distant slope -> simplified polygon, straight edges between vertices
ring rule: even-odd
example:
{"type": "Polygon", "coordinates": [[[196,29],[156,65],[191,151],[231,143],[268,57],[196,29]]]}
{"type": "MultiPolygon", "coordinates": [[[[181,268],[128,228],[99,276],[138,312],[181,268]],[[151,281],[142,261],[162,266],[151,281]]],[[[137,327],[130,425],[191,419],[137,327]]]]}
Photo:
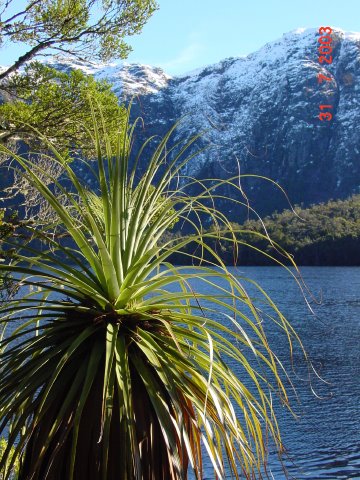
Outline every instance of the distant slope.
{"type": "MultiPolygon", "coordinates": [[[[277,243],[288,252],[294,255],[295,262],[300,265],[360,265],[360,195],[356,195],[347,200],[341,201],[331,201],[325,204],[318,204],[306,209],[295,208],[297,216],[288,209],[280,214],[276,213],[264,219],[265,226],[271,239],[277,243]]],[[[259,221],[249,221],[243,225],[251,230],[264,232],[259,221]]],[[[265,246],[270,253],[274,249],[264,242],[256,241],[256,246],[265,246]]],[[[250,254],[246,261],[251,263],[260,256],[250,254]]]]}
{"type": "MultiPolygon", "coordinates": [[[[250,220],[241,225],[234,224],[235,228],[265,234],[264,224],[270,238],[293,256],[295,261],[298,265],[329,266],[360,265],[360,195],[356,195],[346,200],[339,200],[313,206],[305,209],[298,207],[294,209],[296,213],[290,210],[274,214],[263,219],[263,224],[259,221],[250,220]]],[[[237,265],[275,265],[275,263],[249,246],[240,246],[237,265]]],[[[242,233],[237,236],[240,240],[266,252],[270,255],[284,262],[284,258],[274,249],[269,241],[253,234],[247,233],[242,233]]],[[[221,242],[211,242],[211,245],[228,265],[234,264],[232,244],[221,242]]],[[[180,256],[176,261],[182,262],[180,256]]]]}

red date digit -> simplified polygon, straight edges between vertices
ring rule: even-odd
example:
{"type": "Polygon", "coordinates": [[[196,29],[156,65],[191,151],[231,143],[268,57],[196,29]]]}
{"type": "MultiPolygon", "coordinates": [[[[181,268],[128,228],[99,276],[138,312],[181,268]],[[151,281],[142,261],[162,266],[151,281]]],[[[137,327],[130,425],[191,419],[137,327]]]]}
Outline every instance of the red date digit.
{"type": "Polygon", "coordinates": [[[322,54],[327,54],[332,53],[332,47],[325,45],[323,45],[319,47],[319,53],[322,54]],[[326,50],[326,51],[324,50],[325,48],[326,50]]]}
{"type": "Polygon", "coordinates": [[[331,34],[332,32],[332,31],[331,27],[327,26],[328,27],[321,27],[319,28],[319,32],[320,34],[324,33],[328,33],[331,34]]]}
{"type": "MultiPolygon", "coordinates": [[[[332,28],[330,27],[320,27],[319,32],[321,36],[318,39],[318,43],[320,43],[318,50],[319,55],[318,60],[320,64],[326,63],[331,64],[333,60],[332,53],[333,49],[331,45],[332,43],[332,36],[331,38],[332,28]]],[[[331,121],[333,117],[332,113],[323,110],[333,109],[333,105],[319,105],[320,112],[317,117],[322,121],[331,121]]],[[[319,72],[317,76],[319,85],[322,81],[331,82],[332,78],[324,75],[319,72]]]]}
{"type": "Polygon", "coordinates": [[[323,55],[319,57],[319,63],[323,63],[325,62],[329,64],[333,63],[332,62],[333,57],[330,54],[329,58],[326,56],[323,55]]]}
{"type": "Polygon", "coordinates": [[[330,121],[332,118],[332,114],[328,112],[321,112],[318,117],[322,121],[327,120],[325,121],[330,121]]]}
{"type": "Polygon", "coordinates": [[[328,81],[332,81],[332,78],[331,77],[327,77],[324,75],[320,73],[319,73],[317,77],[318,79],[318,83],[322,83],[323,80],[328,81]]]}

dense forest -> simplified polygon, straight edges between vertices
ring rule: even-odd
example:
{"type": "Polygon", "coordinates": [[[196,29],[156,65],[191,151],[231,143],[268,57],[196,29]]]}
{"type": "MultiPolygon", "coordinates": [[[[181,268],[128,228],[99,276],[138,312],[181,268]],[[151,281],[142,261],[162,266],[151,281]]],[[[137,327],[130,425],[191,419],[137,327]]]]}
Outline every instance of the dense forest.
{"type": "MultiPolygon", "coordinates": [[[[228,264],[249,265],[268,265],[275,264],[273,260],[257,250],[263,250],[271,256],[286,263],[286,259],[267,237],[266,232],[273,242],[292,255],[297,265],[308,265],[321,266],[360,265],[360,195],[355,195],[346,200],[329,201],[328,203],[318,204],[305,209],[298,207],[268,216],[261,220],[248,220],[241,225],[237,224],[231,224],[237,232],[238,239],[244,242],[240,247],[235,260],[232,243],[222,240],[209,240],[224,262],[228,264]]],[[[216,232],[216,228],[212,226],[207,232],[216,232]]],[[[175,259],[180,263],[184,263],[184,257],[175,259]]],[[[220,236],[227,236],[225,232],[220,236]]]]}

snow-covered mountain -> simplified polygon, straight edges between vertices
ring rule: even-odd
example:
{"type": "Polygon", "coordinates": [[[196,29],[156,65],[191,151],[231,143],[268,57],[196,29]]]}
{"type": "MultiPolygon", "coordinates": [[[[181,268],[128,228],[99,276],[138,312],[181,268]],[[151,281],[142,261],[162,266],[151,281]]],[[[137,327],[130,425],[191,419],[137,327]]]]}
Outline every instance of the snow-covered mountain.
{"type": "MultiPolygon", "coordinates": [[[[137,94],[133,115],[141,114],[145,121],[146,129],[139,132],[140,140],[152,134],[164,135],[178,119],[187,114],[177,129],[175,139],[188,139],[192,134],[207,130],[199,145],[209,143],[213,145],[190,162],[187,173],[197,177],[227,177],[238,174],[239,164],[242,173],[251,173],[268,177],[278,182],[287,192],[293,203],[315,203],[332,198],[341,198],[360,191],[360,33],[350,33],[335,28],[332,34],[332,64],[318,62],[319,35],[317,29],[297,29],[270,43],[246,57],[225,59],[221,62],[178,77],[171,77],[159,68],[135,64],[91,66],[62,61],[58,68],[80,68],[98,78],[106,78],[112,83],[118,96],[126,100],[137,94]],[[329,121],[319,121],[319,106],[331,104],[333,119],[329,121]],[[331,81],[318,82],[318,73],[331,77],[331,81]]],[[[244,180],[243,185],[250,200],[263,214],[286,206],[285,197],[265,180],[244,180]]]]}

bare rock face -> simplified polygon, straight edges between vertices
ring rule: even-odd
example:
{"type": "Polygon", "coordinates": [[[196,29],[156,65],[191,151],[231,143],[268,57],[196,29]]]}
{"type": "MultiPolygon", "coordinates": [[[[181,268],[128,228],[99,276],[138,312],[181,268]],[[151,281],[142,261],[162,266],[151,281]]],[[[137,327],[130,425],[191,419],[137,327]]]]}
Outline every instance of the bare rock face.
{"type": "MultiPolygon", "coordinates": [[[[267,44],[258,51],[242,58],[231,58],[185,75],[171,78],[159,68],[135,64],[111,65],[88,65],[54,61],[53,65],[61,69],[80,68],[98,78],[105,78],[113,84],[116,94],[126,101],[133,99],[133,116],[143,116],[145,127],[138,130],[137,139],[139,143],[150,135],[163,135],[182,117],[173,140],[187,139],[198,132],[204,132],[196,147],[211,146],[192,159],[184,173],[197,178],[217,177],[226,178],[242,173],[268,177],[279,184],[287,193],[292,203],[307,205],[337,198],[344,198],[360,191],[360,33],[349,33],[335,28],[332,33],[332,64],[318,62],[319,35],[317,29],[300,29],[283,35],[281,39],[267,44]],[[318,118],[320,105],[331,105],[332,121],[322,121],[318,118]],[[320,73],[332,80],[319,83],[318,77],[320,73]]],[[[285,196],[270,181],[243,176],[242,186],[251,203],[262,215],[285,208],[288,204],[285,196]]],[[[235,220],[240,218],[225,201],[222,207],[235,220]]]]}

